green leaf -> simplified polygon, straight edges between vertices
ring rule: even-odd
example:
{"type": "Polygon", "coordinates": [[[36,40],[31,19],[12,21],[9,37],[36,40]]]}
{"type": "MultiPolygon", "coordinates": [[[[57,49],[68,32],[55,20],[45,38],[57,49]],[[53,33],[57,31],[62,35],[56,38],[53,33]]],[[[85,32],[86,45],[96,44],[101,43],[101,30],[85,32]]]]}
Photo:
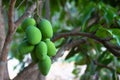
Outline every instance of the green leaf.
{"type": "Polygon", "coordinates": [[[112,23],[114,18],[116,17],[116,15],[112,10],[106,9],[104,16],[105,19],[108,24],[112,23]]]}
{"type": "Polygon", "coordinates": [[[75,67],[75,68],[72,72],[76,77],[80,76],[78,75],[80,71],[80,69],[75,67]]]}
{"type": "Polygon", "coordinates": [[[119,80],[117,75],[116,71],[111,71],[113,72],[112,76],[113,80],[119,80]]]}
{"type": "Polygon", "coordinates": [[[91,76],[90,72],[87,72],[81,76],[80,80],[91,80],[91,76]]]}
{"type": "Polygon", "coordinates": [[[100,13],[103,17],[103,20],[104,18],[107,23],[108,24],[112,24],[113,23],[115,18],[116,18],[117,14],[117,12],[116,8],[112,7],[109,5],[107,5],[102,2],[101,1],[98,5],[98,6],[100,13]]]}
{"type": "Polygon", "coordinates": [[[108,31],[117,42],[120,47],[120,29],[109,29],[108,31]]]}
{"type": "Polygon", "coordinates": [[[109,32],[108,32],[106,28],[101,27],[103,26],[97,26],[99,27],[96,33],[96,37],[97,36],[101,38],[106,38],[111,36],[109,32]]]}
{"type": "Polygon", "coordinates": [[[82,16],[80,18],[82,25],[82,30],[85,30],[85,27],[88,21],[91,17],[91,15],[95,10],[95,4],[91,2],[90,4],[86,6],[82,13],[82,16]]]}
{"type": "Polygon", "coordinates": [[[67,59],[65,60],[69,62],[76,61],[76,59],[78,56],[78,54],[74,54],[76,55],[73,55],[67,58],[67,59]]]}
{"type": "Polygon", "coordinates": [[[99,73],[99,80],[114,80],[112,78],[112,74],[110,70],[105,68],[102,68],[99,73]]]}
{"type": "Polygon", "coordinates": [[[91,32],[95,32],[99,27],[101,27],[98,23],[97,25],[93,25],[90,29],[89,31],[91,32]]]}
{"type": "MultiPolygon", "coordinates": [[[[103,52],[98,58],[98,63],[102,64],[107,66],[107,65],[113,61],[113,55],[111,54],[107,51],[103,52]]],[[[101,66],[97,66],[97,70],[101,69],[102,67],[101,66]]]]}
{"type": "Polygon", "coordinates": [[[87,58],[85,54],[81,53],[79,53],[77,57],[76,55],[75,64],[78,65],[85,65],[87,62],[87,58]]]}

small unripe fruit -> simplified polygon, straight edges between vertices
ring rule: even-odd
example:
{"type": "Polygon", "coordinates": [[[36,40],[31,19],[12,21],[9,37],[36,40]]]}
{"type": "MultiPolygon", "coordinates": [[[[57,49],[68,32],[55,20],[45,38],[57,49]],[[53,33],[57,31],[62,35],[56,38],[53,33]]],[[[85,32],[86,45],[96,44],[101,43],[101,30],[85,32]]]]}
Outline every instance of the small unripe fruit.
{"type": "Polygon", "coordinates": [[[34,45],[38,44],[41,40],[41,33],[39,29],[37,27],[29,26],[29,28],[28,26],[26,30],[25,33],[26,31],[26,36],[28,40],[29,43],[34,45]]]}
{"type": "Polygon", "coordinates": [[[36,23],[34,19],[32,18],[27,18],[22,22],[21,26],[24,31],[25,31],[28,26],[35,26],[36,23]]]}
{"type": "Polygon", "coordinates": [[[43,60],[38,62],[38,65],[39,69],[43,75],[47,75],[50,69],[51,65],[51,61],[50,57],[46,55],[46,59],[43,60]]]}
{"type": "Polygon", "coordinates": [[[18,48],[19,53],[24,55],[25,54],[29,53],[30,52],[34,49],[34,46],[28,43],[26,39],[25,41],[21,42],[21,43],[18,48]]]}
{"type": "Polygon", "coordinates": [[[48,51],[47,55],[50,56],[55,56],[56,54],[56,48],[53,42],[51,41],[49,40],[51,39],[46,39],[45,42],[47,46],[47,51],[48,51]]]}
{"type": "Polygon", "coordinates": [[[47,44],[46,46],[45,42],[41,41],[40,43],[36,45],[35,51],[37,56],[40,60],[44,60],[47,54],[47,44]]]}
{"type": "Polygon", "coordinates": [[[51,23],[47,20],[45,19],[43,19],[39,22],[38,27],[41,31],[42,35],[42,37],[43,39],[50,38],[53,36],[53,31],[51,23]]]}

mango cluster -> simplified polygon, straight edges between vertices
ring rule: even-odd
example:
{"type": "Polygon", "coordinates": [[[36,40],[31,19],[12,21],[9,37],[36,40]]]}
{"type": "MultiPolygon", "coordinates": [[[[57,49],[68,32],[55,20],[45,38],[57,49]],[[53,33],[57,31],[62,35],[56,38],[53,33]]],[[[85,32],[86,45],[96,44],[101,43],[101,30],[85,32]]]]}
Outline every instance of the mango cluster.
{"type": "Polygon", "coordinates": [[[22,22],[21,26],[23,30],[25,33],[25,38],[21,43],[18,48],[19,53],[23,55],[30,53],[31,57],[33,61],[33,62],[38,63],[38,66],[40,71],[43,75],[47,75],[50,69],[51,65],[51,58],[49,58],[56,55],[56,48],[54,44],[50,39],[50,37],[51,39],[53,35],[53,31],[51,23],[47,20],[45,19],[41,19],[40,22],[39,21],[37,25],[36,22],[34,19],[35,18],[27,18],[22,22]]]}

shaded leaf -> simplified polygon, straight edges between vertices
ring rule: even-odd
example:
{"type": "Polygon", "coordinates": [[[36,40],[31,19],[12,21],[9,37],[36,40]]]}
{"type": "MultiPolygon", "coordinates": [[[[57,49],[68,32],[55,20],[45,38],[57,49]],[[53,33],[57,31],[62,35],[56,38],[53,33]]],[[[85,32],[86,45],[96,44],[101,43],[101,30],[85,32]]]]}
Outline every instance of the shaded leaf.
{"type": "Polygon", "coordinates": [[[91,2],[90,4],[86,6],[82,13],[82,16],[80,18],[82,25],[82,30],[85,30],[85,26],[87,25],[87,21],[91,18],[91,14],[95,11],[95,4],[91,2]]]}

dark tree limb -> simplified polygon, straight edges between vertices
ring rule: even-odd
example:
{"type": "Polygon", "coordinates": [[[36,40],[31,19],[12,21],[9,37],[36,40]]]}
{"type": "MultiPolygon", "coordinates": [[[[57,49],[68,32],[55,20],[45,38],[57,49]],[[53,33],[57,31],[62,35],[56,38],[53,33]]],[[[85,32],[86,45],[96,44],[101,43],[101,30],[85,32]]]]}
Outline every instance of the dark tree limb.
{"type": "Polygon", "coordinates": [[[52,40],[55,41],[61,38],[65,38],[71,36],[78,36],[87,37],[97,41],[104,45],[108,50],[109,51],[114,55],[117,57],[120,57],[120,51],[115,48],[120,48],[112,45],[107,41],[105,40],[107,39],[103,39],[96,36],[90,33],[78,32],[68,32],[66,33],[60,33],[54,36],[52,40]]]}
{"type": "Polygon", "coordinates": [[[14,14],[14,8],[16,0],[11,0],[10,3],[10,5],[8,13],[8,30],[6,38],[5,37],[5,42],[3,47],[2,52],[0,59],[3,59],[1,60],[6,61],[7,60],[7,56],[9,48],[9,45],[12,39],[14,26],[13,14],[14,16],[13,12],[14,14]]]}

